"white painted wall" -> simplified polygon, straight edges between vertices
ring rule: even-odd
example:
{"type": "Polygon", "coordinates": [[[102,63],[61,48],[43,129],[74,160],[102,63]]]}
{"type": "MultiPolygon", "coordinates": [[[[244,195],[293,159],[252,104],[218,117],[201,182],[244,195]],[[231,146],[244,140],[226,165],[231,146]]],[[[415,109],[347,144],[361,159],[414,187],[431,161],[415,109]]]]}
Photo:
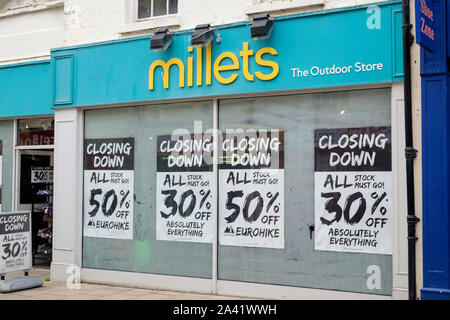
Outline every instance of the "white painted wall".
{"type": "Polygon", "coordinates": [[[270,11],[273,16],[287,13],[302,12],[324,9],[329,9],[347,6],[378,2],[377,0],[225,0],[179,0],[178,14],[171,17],[158,17],[136,22],[136,0],[65,0],[65,31],[64,44],[68,46],[86,43],[110,40],[152,33],[158,27],[168,27],[172,30],[190,29],[199,24],[208,23],[212,25],[219,25],[251,19],[251,15],[263,11],[270,11]]]}
{"type": "Polygon", "coordinates": [[[136,22],[136,0],[29,0],[21,2],[17,0],[0,0],[0,64],[6,64],[48,58],[51,48],[111,40],[152,33],[157,28],[165,26],[173,30],[194,28],[198,24],[209,23],[213,25],[218,25],[246,20],[250,19],[253,14],[263,11],[269,11],[274,16],[289,13],[310,11],[335,8],[377,2],[377,0],[224,0],[179,0],[178,15],[158,17],[136,22]],[[25,5],[14,9],[19,4],[25,5]]]}
{"type": "Polygon", "coordinates": [[[68,277],[67,272],[71,266],[81,266],[82,207],[82,191],[81,187],[82,173],[82,163],[83,115],[83,111],[76,108],[70,109],[59,109],[55,114],[54,191],[54,205],[53,240],[53,248],[51,270],[51,281],[65,282],[68,277]]]}
{"type": "MultiPolygon", "coordinates": [[[[423,235],[422,230],[423,226],[422,195],[422,127],[421,115],[422,113],[421,96],[420,57],[420,46],[415,43],[411,47],[411,63],[412,109],[413,131],[413,144],[415,149],[418,150],[417,156],[414,162],[414,181],[415,203],[415,211],[416,215],[420,220],[416,227],[416,235],[418,239],[416,246],[416,273],[417,297],[420,297],[420,289],[423,288],[423,235]]],[[[411,20],[412,22],[415,15],[415,9],[414,2],[410,2],[410,8],[411,20]]],[[[415,26],[410,30],[415,38],[415,26]]]]}
{"type": "Polygon", "coordinates": [[[406,161],[404,156],[405,144],[405,133],[404,100],[403,82],[401,83],[394,83],[392,89],[391,109],[392,119],[392,167],[393,181],[392,190],[394,200],[392,210],[394,214],[393,225],[393,275],[393,295],[394,299],[408,299],[408,257],[407,234],[407,225],[406,221],[407,213],[406,166],[406,161]]]}
{"type": "Polygon", "coordinates": [[[0,12],[0,64],[8,64],[25,61],[49,58],[51,48],[62,46],[64,37],[64,26],[63,1],[42,1],[32,6],[28,6],[20,8],[7,10],[12,2],[5,3],[0,12]]]}

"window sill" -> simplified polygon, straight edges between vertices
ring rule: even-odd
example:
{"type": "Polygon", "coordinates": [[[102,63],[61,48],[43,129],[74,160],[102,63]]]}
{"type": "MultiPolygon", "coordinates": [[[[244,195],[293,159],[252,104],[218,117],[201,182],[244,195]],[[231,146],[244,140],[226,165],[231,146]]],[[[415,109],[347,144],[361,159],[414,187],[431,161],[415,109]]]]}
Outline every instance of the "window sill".
{"type": "Polygon", "coordinates": [[[247,15],[251,15],[261,13],[268,12],[272,12],[284,10],[288,10],[299,9],[312,6],[320,5],[324,5],[325,0],[293,0],[291,1],[276,1],[268,3],[261,3],[252,5],[246,8],[245,12],[247,15]]]}
{"type": "Polygon", "coordinates": [[[163,27],[176,27],[180,26],[180,17],[177,15],[168,15],[166,16],[154,17],[146,19],[137,20],[137,21],[120,26],[118,32],[121,34],[136,32],[163,27]]]}

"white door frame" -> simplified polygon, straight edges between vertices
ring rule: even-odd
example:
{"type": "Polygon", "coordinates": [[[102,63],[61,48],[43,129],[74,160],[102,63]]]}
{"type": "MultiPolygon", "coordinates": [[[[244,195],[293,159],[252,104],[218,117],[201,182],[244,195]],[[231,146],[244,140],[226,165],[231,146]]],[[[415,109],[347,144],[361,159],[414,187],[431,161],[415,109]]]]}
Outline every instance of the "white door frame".
{"type": "Polygon", "coordinates": [[[21,158],[22,155],[45,155],[50,156],[50,163],[53,164],[54,162],[54,151],[47,151],[32,149],[23,149],[19,148],[14,152],[16,153],[15,178],[17,182],[15,186],[15,210],[22,211],[31,211],[31,204],[20,204],[20,192],[21,158]]]}
{"type": "MultiPolygon", "coordinates": [[[[24,207],[20,203],[20,166],[21,154],[34,154],[51,155],[51,163],[54,163],[54,145],[46,145],[18,146],[18,136],[19,130],[18,121],[21,119],[14,119],[14,127],[13,144],[14,148],[13,157],[13,173],[12,190],[13,188],[12,197],[12,211],[15,212],[24,207]],[[48,150],[51,149],[51,151],[48,150]]],[[[48,119],[48,115],[44,117],[48,119]]],[[[41,118],[40,116],[35,118],[41,118]]],[[[29,208],[24,210],[30,210],[29,208]]],[[[27,206],[30,208],[32,206],[27,206]]]]}

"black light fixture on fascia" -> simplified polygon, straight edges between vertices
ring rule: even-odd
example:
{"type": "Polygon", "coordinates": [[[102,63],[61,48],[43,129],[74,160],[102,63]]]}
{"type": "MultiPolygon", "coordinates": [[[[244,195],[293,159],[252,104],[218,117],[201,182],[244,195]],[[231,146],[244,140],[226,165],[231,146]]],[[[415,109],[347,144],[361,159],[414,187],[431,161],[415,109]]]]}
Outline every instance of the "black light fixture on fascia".
{"type": "Polygon", "coordinates": [[[197,25],[194,32],[191,37],[191,45],[194,46],[206,46],[211,42],[214,37],[214,30],[212,29],[211,28],[210,24],[203,24],[201,25],[197,25]]]}
{"type": "Polygon", "coordinates": [[[253,21],[251,27],[251,38],[254,39],[268,39],[272,31],[274,24],[274,20],[270,15],[269,13],[261,13],[263,14],[258,14],[253,17],[253,21]]]}
{"type": "Polygon", "coordinates": [[[156,51],[163,51],[167,49],[170,45],[172,41],[172,35],[167,28],[159,28],[153,35],[150,40],[150,46],[151,50],[156,51]]]}

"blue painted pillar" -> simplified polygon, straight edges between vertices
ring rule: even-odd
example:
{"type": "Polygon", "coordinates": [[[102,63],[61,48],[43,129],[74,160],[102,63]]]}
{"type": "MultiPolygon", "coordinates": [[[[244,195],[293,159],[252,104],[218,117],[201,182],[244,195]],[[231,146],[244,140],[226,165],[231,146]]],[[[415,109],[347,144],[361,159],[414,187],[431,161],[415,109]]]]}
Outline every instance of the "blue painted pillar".
{"type": "Polygon", "coordinates": [[[450,5],[449,0],[434,0],[435,9],[436,36],[437,42],[435,53],[422,48],[421,52],[422,104],[423,197],[423,265],[424,283],[420,293],[423,300],[450,299],[450,275],[449,271],[450,259],[450,174],[450,150],[449,146],[450,138],[450,123],[449,96],[450,88],[448,58],[450,54],[448,39],[450,26],[447,22],[447,17],[450,17],[450,5]]]}

